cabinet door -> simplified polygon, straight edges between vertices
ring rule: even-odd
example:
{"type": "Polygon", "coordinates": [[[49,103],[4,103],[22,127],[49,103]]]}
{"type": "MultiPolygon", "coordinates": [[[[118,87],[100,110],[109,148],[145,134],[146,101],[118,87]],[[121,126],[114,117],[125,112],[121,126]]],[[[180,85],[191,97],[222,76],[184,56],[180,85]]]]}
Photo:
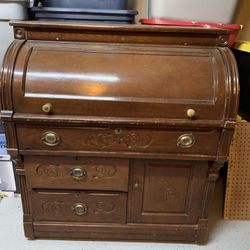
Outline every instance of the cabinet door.
{"type": "Polygon", "coordinates": [[[183,162],[179,161],[164,161],[142,160],[135,160],[134,162],[131,186],[130,221],[140,223],[167,223],[180,224],[184,223],[195,224],[197,221],[201,211],[201,207],[208,168],[208,162],[199,162],[187,161],[183,162]]]}

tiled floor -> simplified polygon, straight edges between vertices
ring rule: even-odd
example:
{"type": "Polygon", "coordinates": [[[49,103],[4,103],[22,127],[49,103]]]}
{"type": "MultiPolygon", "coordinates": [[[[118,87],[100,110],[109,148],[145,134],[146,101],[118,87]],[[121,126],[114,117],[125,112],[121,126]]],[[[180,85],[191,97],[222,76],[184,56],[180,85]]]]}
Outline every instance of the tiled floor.
{"type": "Polygon", "coordinates": [[[200,246],[189,244],[178,244],[156,243],[144,243],[112,242],[85,241],[43,240],[28,240],[24,238],[22,226],[22,210],[20,197],[4,198],[0,203],[0,250],[79,250],[147,250],[196,250],[200,249],[213,250],[250,250],[250,221],[225,221],[221,219],[221,193],[220,189],[213,203],[213,206],[210,221],[210,236],[209,243],[205,246],[200,246]]]}

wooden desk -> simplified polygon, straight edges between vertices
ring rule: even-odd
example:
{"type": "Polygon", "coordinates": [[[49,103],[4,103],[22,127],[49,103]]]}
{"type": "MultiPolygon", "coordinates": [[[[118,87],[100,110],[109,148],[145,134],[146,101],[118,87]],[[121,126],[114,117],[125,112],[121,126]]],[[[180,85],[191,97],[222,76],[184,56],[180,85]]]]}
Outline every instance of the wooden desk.
{"type": "Polygon", "coordinates": [[[5,123],[9,150],[19,175],[23,203],[25,236],[29,238],[70,238],[113,240],[164,241],[205,243],[207,239],[207,221],[210,203],[219,169],[227,159],[229,146],[234,128],[238,102],[238,78],[236,65],[230,50],[226,47],[230,31],[220,29],[146,26],[138,25],[125,26],[38,22],[17,22],[13,24],[16,39],[9,48],[5,57],[2,75],[2,107],[1,116],[5,123]]]}

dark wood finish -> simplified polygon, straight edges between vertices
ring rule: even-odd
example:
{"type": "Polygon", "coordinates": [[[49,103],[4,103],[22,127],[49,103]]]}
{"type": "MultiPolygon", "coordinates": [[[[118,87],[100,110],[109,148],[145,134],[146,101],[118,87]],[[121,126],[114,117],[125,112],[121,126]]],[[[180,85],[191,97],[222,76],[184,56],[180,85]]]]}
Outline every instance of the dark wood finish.
{"type": "Polygon", "coordinates": [[[34,231],[35,237],[40,238],[65,238],[78,239],[80,238],[88,240],[92,239],[111,240],[120,240],[145,241],[174,242],[190,243],[197,242],[197,234],[199,231],[199,227],[196,225],[171,225],[167,224],[163,225],[149,224],[138,224],[134,223],[120,224],[105,224],[87,223],[89,224],[71,222],[73,223],[57,222],[40,222],[34,221],[34,231]]]}
{"type": "Polygon", "coordinates": [[[127,195],[124,193],[112,193],[90,192],[73,192],[37,191],[31,191],[30,196],[31,196],[33,217],[34,221],[59,221],[70,222],[74,221],[76,222],[80,221],[89,222],[98,222],[103,223],[107,222],[112,223],[126,223],[126,207],[127,195]],[[78,204],[85,207],[85,210],[80,214],[73,210],[78,204]]]}
{"type": "Polygon", "coordinates": [[[204,187],[208,167],[206,162],[195,162],[161,161],[137,160],[133,163],[137,166],[133,168],[133,175],[131,183],[133,191],[132,194],[132,201],[131,222],[139,223],[184,224],[194,224],[198,222],[199,216],[199,211],[201,206],[204,187]]]}
{"type": "Polygon", "coordinates": [[[57,151],[79,151],[128,152],[147,153],[145,152],[156,153],[176,153],[210,155],[216,155],[218,149],[213,146],[218,144],[220,137],[220,131],[216,130],[199,129],[195,130],[187,130],[183,129],[179,130],[162,130],[150,129],[146,130],[125,128],[121,127],[109,128],[101,128],[85,127],[70,129],[72,128],[58,128],[55,126],[36,127],[30,126],[19,126],[19,123],[17,126],[17,135],[19,142],[19,149],[24,151],[35,150],[46,151],[44,150],[57,151]],[[43,134],[50,131],[56,133],[60,139],[59,145],[54,146],[47,146],[42,140],[43,134]],[[178,138],[185,134],[194,135],[195,143],[191,148],[182,148],[177,145],[178,138]]]}
{"type": "Polygon", "coordinates": [[[189,46],[187,45],[206,46],[227,46],[228,42],[228,38],[231,32],[230,30],[214,28],[207,29],[194,27],[168,27],[158,26],[136,25],[131,26],[131,25],[82,25],[78,23],[52,22],[16,22],[11,23],[14,27],[15,38],[20,39],[32,40],[61,41],[74,41],[114,43],[131,43],[154,44],[167,44],[182,45],[189,46]]]}
{"type": "Polygon", "coordinates": [[[24,113],[42,114],[42,106],[49,102],[53,106],[50,115],[74,115],[116,117],[140,117],[173,118],[190,120],[186,114],[188,108],[196,109],[196,119],[202,120],[206,119],[215,120],[221,119],[224,114],[223,108],[227,100],[226,92],[222,88],[226,78],[224,70],[224,60],[218,48],[191,48],[161,47],[149,45],[139,45],[135,46],[111,44],[99,44],[87,43],[72,45],[72,43],[46,42],[27,42],[22,48],[16,62],[16,71],[23,71],[23,74],[14,74],[16,85],[14,93],[15,112],[24,113]],[[64,60],[64,67],[60,64],[64,60]],[[66,88],[70,84],[72,88],[66,88]],[[105,64],[100,65],[105,60],[105,64]],[[41,65],[43,61],[47,62],[41,65]],[[81,105],[81,109],[77,108],[81,105]]]}
{"type": "Polygon", "coordinates": [[[67,189],[101,190],[124,191],[128,191],[128,184],[129,162],[128,160],[111,158],[82,158],[76,157],[72,158],[60,157],[31,157],[27,156],[24,157],[26,174],[28,178],[28,186],[30,189],[35,188],[67,189]],[[78,168],[84,174],[79,177],[74,175],[74,169],[76,172],[78,168]]]}
{"type": "Polygon", "coordinates": [[[234,130],[238,104],[238,76],[235,60],[227,45],[231,31],[226,29],[129,25],[92,25],[76,23],[36,22],[13,22],[15,39],[6,54],[1,75],[1,117],[5,124],[9,151],[19,174],[24,216],[24,231],[27,238],[56,238],[185,242],[203,244],[207,241],[208,215],[215,184],[219,174],[219,170],[227,159],[230,142],[234,130]]]}
{"type": "Polygon", "coordinates": [[[9,47],[4,57],[4,61],[3,66],[1,69],[1,111],[5,113],[9,113],[12,114],[13,107],[12,98],[11,85],[10,83],[12,80],[13,75],[14,71],[15,60],[12,59],[18,56],[17,55],[20,49],[24,42],[25,41],[19,40],[15,40],[9,47]]]}

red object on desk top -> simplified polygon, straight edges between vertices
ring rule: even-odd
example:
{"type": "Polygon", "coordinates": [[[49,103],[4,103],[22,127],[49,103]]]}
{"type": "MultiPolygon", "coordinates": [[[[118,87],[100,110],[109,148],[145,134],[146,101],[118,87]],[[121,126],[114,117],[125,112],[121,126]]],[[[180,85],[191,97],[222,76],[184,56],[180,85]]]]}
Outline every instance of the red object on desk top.
{"type": "Polygon", "coordinates": [[[187,21],[176,20],[164,19],[140,19],[141,24],[157,25],[182,26],[202,27],[209,27],[227,29],[231,29],[238,30],[242,29],[242,26],[237,24],[227,24],[219,23],[205,22],[187,21]]]}
{"type": "Polygon", "coordinates": [[[163,19],[155,19],[151,18],[153,19],[140,19],[141,24],[154,25],[176,26],[196,27],[217,28],[226,29],[230,29],[233,31],[232,32],[229,37],[228,42],[228,47],[231,47],[233,44],[236,38],[239,31],[240,30],[241,30],[243,26],[242,25],[234,24],[228,24],[218,23],[206,22],[186,21],[179,20],[163,19]]]}

